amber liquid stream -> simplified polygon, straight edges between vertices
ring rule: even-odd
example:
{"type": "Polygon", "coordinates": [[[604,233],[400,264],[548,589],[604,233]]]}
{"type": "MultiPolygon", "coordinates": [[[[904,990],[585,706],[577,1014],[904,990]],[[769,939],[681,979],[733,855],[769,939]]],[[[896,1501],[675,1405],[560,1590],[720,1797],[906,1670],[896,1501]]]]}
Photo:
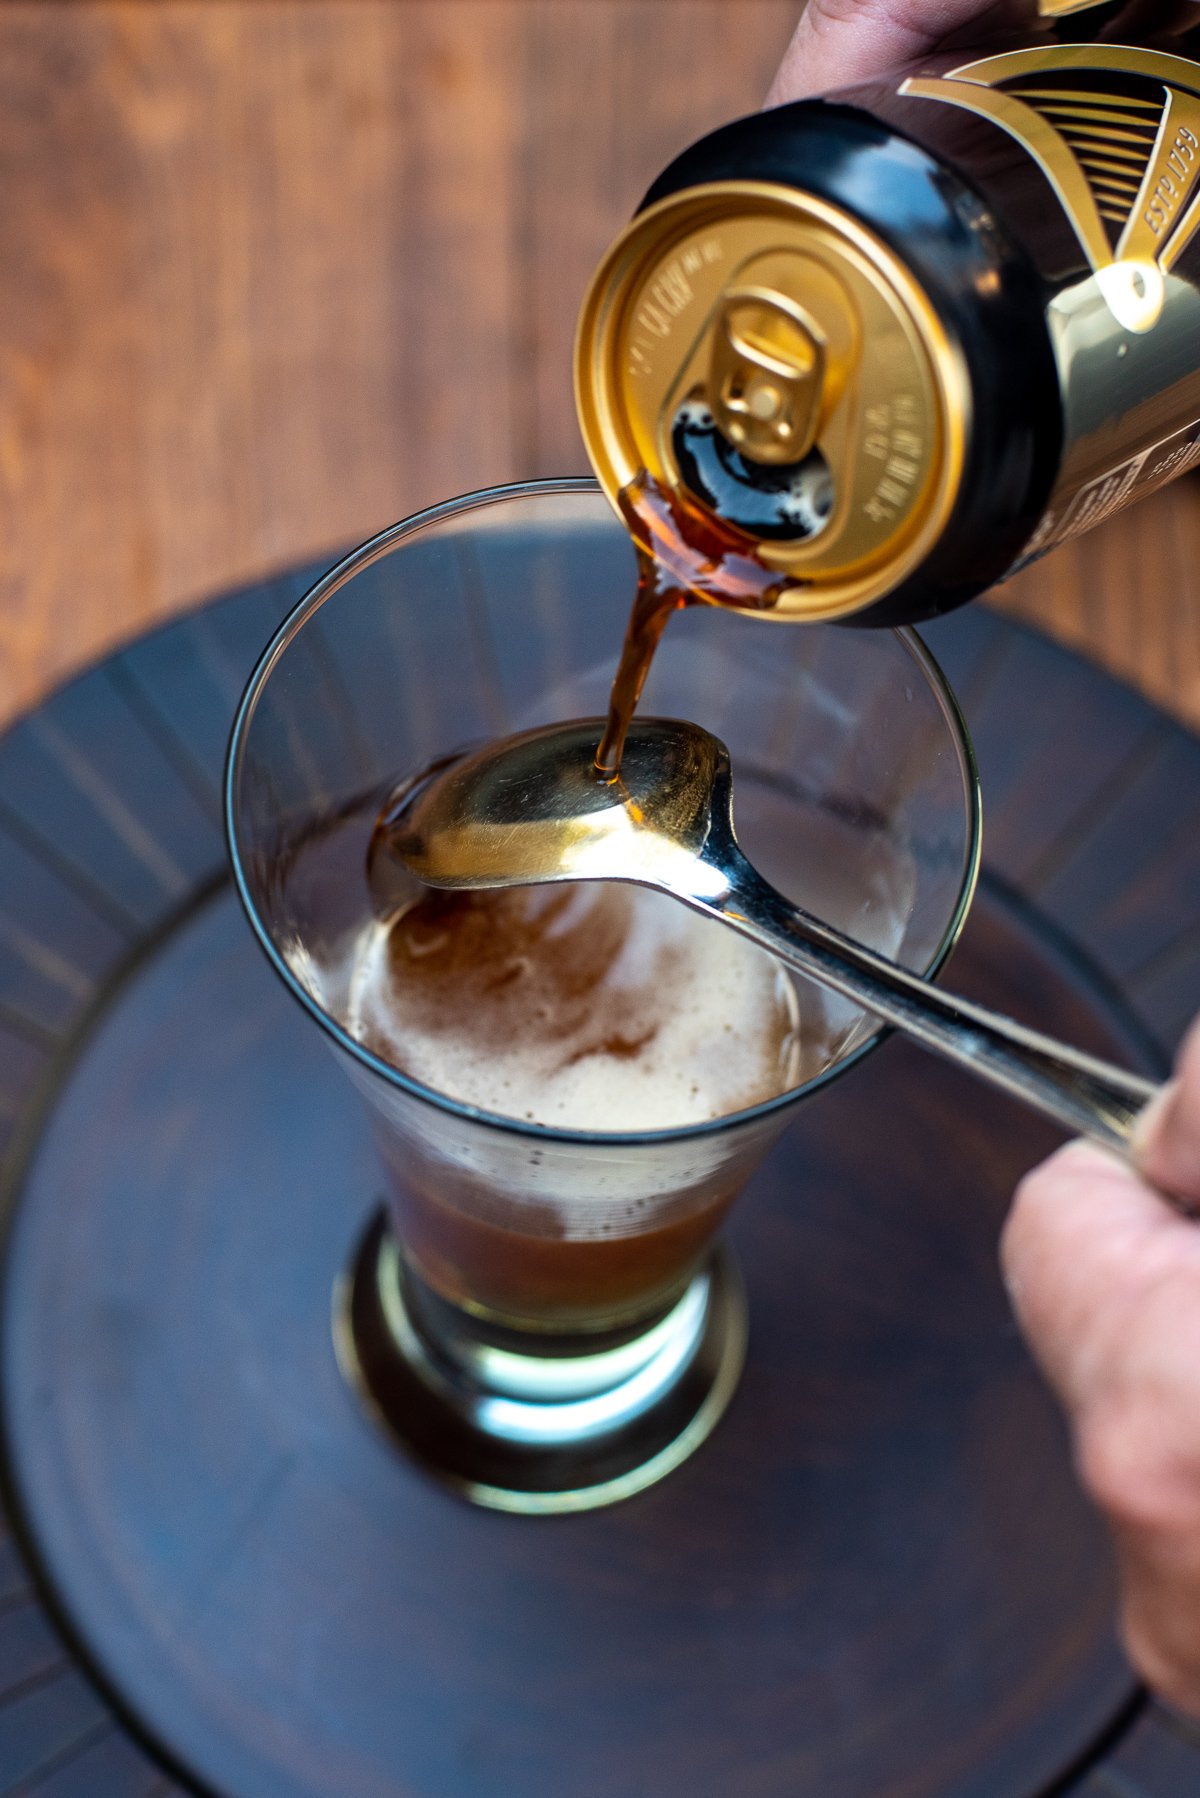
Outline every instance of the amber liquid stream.
{"type": "Polygon", "coordinates": [[[637,551],[638,571],[637,586],[616,675],[612,685],[605,728],[594,762],[598,776],[609,781],[618,778],[626,735],[667,622],[673,612],[692,604],[713,604],[747,610],[768,610],[776,604],[783,582],[751,552],[747,540],[712,515],[693,512],[644,471],[619,495],[619,507],[637,551]]]}

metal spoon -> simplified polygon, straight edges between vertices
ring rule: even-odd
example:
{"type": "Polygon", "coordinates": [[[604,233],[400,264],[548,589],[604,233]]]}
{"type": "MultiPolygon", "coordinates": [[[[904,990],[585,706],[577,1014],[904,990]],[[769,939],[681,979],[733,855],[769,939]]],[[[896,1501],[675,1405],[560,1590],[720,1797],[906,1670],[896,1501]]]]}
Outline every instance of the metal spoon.
{"type": "Polygon", "coordinates": [[[788,900],[759,874],[737,845],[732,813],[732,771],[727,747],[696,725],[673,720],[641,719],[629,731],[620,776],[606,782],[593,769],[601,721],[587,720],[537,729],[494,742],[439,767],[401,793],[377,827],[372,849],[373,879],[393,856],[426,884],[451,888],[501,887],[577,879],[614,879],[658,888],[746,935],[778,959],[851,999],[870,1013],[1053,1118],[1130,1159],[1133,1121],[1157,1088],[1150,1082],[937,988],[849,938],[788,900]]]}

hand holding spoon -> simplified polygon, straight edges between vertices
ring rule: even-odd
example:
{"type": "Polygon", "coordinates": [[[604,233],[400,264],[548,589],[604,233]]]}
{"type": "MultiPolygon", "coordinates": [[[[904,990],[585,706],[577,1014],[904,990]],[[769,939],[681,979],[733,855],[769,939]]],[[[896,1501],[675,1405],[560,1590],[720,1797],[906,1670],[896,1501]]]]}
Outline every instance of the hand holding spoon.
{"type": "Polygon", "coordinates": [[[733,786],[729,752],[720,741],[692,723],[644,718],[631,725],[618,778],[604,780],[593,767],[600,721],[587,720],[526,731],[444,763],[405,789],[376,828],[372,862],[393,856],[422,881],[441,888],[487,888],[572,880],[619,880],[658,888],[747,936],[777,959],[844,995],[880,1019],[1050,1116],[1072,1133],[1081,1133],[1130,1159],[1133,1122],[1157,1089],[1153,1084],[938,988],[869,950],[786,899],[758,873],[737,844],[732,812],[733,786]]]}

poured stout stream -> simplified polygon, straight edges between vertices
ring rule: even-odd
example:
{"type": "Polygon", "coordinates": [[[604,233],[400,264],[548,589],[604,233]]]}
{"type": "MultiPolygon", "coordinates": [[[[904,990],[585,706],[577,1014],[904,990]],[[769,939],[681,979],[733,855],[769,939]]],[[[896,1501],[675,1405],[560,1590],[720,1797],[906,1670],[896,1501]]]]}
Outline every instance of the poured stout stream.
{"type": "Polygon", "coordinates": [[[599,774],[612,779],[619,771],[625,737],[669,616],[686,605],[708,603],[759,611],[771,609],[778,596],[780,581],[753,553],[751,544],[718,515],[697,512],[644,471],[619,495],[619,508],[636,547],[638,572],[637,585],[617,673],[613,683],[605,729],[595,760],[599,774]]]}

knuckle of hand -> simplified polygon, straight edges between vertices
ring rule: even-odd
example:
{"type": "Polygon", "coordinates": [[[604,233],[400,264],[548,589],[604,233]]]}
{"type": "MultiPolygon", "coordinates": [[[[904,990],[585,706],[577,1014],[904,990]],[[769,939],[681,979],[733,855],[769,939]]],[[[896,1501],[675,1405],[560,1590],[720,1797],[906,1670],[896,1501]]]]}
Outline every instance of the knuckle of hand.
{"type": "Polygon", "coordinates": [[[1134,1398],[1083,1421],[1079,1430],[1077,1454],[1081,1479],[1095,1501],[1119,1528],[1200,1541],[1200,1450],[1190,1431],[1185,1436],[1164,1423],[1160,1408],[1149,1398],[1140,1402],[1134,1398]]]}
{"type": "Polygon", "coordinates": [[[886,20],[893,9],[890,0],[810,0],[805,12],[805,24],[818,36],[829,30],[839,30],[858,23],[886,20]]]}
{"type": "Polygon", "coordinates": [[[1061,1189],[1063,1175],[1057,1158],[1053,1158],[1026,1174],[1018,1184],[1001,1232],[1000,1249],[1001,1264],[1008,1280],[1024,1282],[1036,1277],[1040,1286],[1048,1273],[1053,1283],[1056,1272],[1062,1265],[1057,1247],[1064,1231],[1064,1220],[1056,1200],[1061,1189]]]}
{"type": "Polygon", "coordinates": [[[1138,1674],[1159,1698],[1189,1716],[1200,1716],[1200,1653],[1185,1655],[1163,1641],[1157,1629],[1127,1612],[1122,1621],[1122,1634],[1127,1655],[1138,1674]]]}
{"type": "Polygon", "coordinates": [[[1070,1152],[1076,1145],[1068,1145],[1026,1173],[1016,1187],[1011,1217],[1028,1225],[1037,1220],[1053,1216],[1064,1187],[1073,1185],[1077,1178],[1077,1157],[1070,1152]]]}
{"type": "Polygon", "coordinates": [[[823,38],[828,31],[841,29],[858,11],[856,0],[808,0],[803,19],[805,29],[815,39],[823,38]]]}
{"type": "Polygon", "coordinates": [[[1001,1255],[1006,1268],[1021,1260],[1027,1243],[1036,1227],[1036,1222],[1049,1176],[1043,1166],[1028,1173],[1022,1178],[1015,1189],[1014,1198],[1004,1223],[1001,1235],[1001,1255]]]}

